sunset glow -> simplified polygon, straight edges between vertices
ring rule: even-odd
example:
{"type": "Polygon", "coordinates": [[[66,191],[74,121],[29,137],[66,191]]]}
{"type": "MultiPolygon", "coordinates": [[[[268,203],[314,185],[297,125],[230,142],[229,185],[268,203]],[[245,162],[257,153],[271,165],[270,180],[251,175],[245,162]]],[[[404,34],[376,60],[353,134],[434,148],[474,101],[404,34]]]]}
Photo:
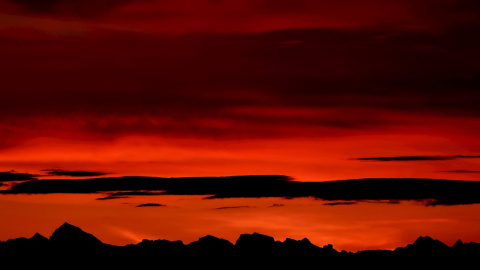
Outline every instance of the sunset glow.
{"type": "Polygon", "coordinates": [[[254,0],[168,0],[164,1],[126,0],[0,0],[0,192],[0,240],[33,235],[36,231],[48,237],[63,221],[76,224],[106,243],[122,245],[148,239],[183,240],[186,244],[210,233],[234,243],[240,234],[258,232],[280,239],[306,237],[319,246],[331,243],[337,250],[390,249],[410,243],[421,235],[429,235],[451,245],[460,238],[464,241],[480,241],[479,203],[475,201],[459,201],[427,206],[421,199],[381,199],[324,200],[320,197],[244,196],[211,199],[193,192],[182,195],[132,195],[111,199],[110,193],[126,190],[57,192],[37,190],[8,193],[19,183],[57,179],[78,180],[130,176],[172,177],[284,175],[299,183],[370,178],[411,178],[480,181],[480,39],[480,4],[475,0],[408,1],[254,0]]]}

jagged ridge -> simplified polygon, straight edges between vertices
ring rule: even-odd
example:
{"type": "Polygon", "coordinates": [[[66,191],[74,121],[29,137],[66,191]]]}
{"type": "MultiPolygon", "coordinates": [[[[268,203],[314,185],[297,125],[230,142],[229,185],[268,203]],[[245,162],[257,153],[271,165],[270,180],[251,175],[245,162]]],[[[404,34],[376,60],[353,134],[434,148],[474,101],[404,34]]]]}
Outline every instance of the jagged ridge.
{"type": "MultiPolygon", "coordinates": [[[[86,249],[104,247],[138,249],[179,249],[183,248],[206,249],[217,249],[226,250],[231,249],[248,250],[289,249],[296,249],[322,251],[327,251],[331,254],[340,253],[330,244],[320,247],[313,244],[306,238],[300,240],[296,240],[288,238],[284,241],[275,241],[273,237],[259,233],[247,234],[242,234],[234,244],[227,240],[208,235],[186,245],[181,241],[172,241],[163,239],[153,240],[144,240],[136,244],[130,244],[123,246],[115,246],[103,243],[93,235],[88,233],[77,227],[68,223],[65,223],[54,231],[49,239],[37,233],[30,238],[20,237],[22,238],[11,239],[4,242],[0,241],[0,248],[44,248],[48,247],[55,248],[75,248],[86,249]]],[[[428,236],[420,236],[415,242],[404,247],[400,247],[391,252],[435,251],[462,250],[471,249],[480,250],[480,243],[463,243],[460,239],[451,247],[438,240],[432,238],[428,236]]]]}

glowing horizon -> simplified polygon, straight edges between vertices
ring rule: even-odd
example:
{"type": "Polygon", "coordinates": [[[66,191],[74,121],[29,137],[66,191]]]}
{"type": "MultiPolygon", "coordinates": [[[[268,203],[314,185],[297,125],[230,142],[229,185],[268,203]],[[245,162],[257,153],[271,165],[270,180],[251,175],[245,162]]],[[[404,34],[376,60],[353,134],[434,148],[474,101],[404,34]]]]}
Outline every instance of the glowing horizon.
{"type": "MultiPolygon", "coordinates": [[[[476,35],[480,26],[480,5],[474,0],[444,0],[435,2],[366,0],[362,1],[264,0],[229,1],[55,0],[41,2],[29,0],[0,0],[0,190],[7,190],[20,182],[97,177],[146,176],[151,177],[204,177],[250,175],[285,175],[299,182],[312,182],[372,178],[411,178],[480,181],[480,120],[479,115],[480,45],[476,35]]],[[[392,205],[360,201],[354,204],[324,205],[323,201],[310,198],[236,198],[204,200],[196,195],[170,196],[131,196],[119,199],[97,200],[102,194],[0,194],[0,240],[33,234],[37,228],[46,235],[65,221],[77,225],[108,243],[125,243],[147,237],[187,241],[215,232],[232,242],[240,234],[258,230],[277,239],[306,237],[319,246],[330,243],[339,249],[395,248],[411,242],[420,235],[429,235],[451,245],[459,238],[465,241],[480,241],[476,216],[478,204],[427,206],[410,201],[392,205]],[[166,205],[162,207],[133,207],[148,203],[166,205]],[[371,247],[364,246],[365,238],[376,239],[371,247]]]]}

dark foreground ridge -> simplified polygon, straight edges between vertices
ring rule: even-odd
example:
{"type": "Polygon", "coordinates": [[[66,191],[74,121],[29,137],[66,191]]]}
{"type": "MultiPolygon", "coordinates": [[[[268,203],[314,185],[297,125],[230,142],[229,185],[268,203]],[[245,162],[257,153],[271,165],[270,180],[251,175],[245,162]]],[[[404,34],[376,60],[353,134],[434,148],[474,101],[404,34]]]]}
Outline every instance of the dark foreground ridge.
{"type": "Polygon", "coordinates": [[[451,247],[437,240],[427,236],[419,238],[411,244],[391,250],[367,250],[355,252],[336,251],[331,244],[320,247],[313,244],[306,238],[301,240],[287,239],[283,241],[275,241],[273,237],[257,233],[240,235],[235,243],[209,235],[200,238],[196,241],[186,244],[181,241],[157,240],[144,240],[136,244],[130,244],[123,246],[116,246],[103,243],[96,237],[71,224],[64,223],[48,238],[37,233],[31,238],[21,238],[11,239],[4,242],[0,241],[0,260],[4,263],[12,263],[20,267],[37,265],[60,266],[85,265],[89,265],[90,269],[100,269],[102,265],[121,269],[125,269],[131,266],[144,266],[155,264],[166,266],[175,266],[180,269],[199,266],[207,266],[213,268],[237,269],[239,267],[247,267],[254,269],[267,267],[286,268],[306,267],[312,265],[331,265],[341,269],[359,265],[368,264],[370,269],[377,268],[389,269],[386,263],[391,264],[391,268],[402,266],[414,269],[421,266],[443,266],[451,264],[458,266],[472,262],[480,256],[480,243],[463,243],[460,239],[451,247]]]}

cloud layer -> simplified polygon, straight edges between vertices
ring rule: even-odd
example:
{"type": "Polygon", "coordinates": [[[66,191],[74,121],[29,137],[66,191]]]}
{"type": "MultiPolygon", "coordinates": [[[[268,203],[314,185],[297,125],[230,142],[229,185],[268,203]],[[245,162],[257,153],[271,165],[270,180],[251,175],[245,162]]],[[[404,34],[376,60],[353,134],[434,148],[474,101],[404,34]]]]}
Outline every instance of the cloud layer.
{"type": "MultiPolygon", "coordinates": [[[[348,157],[379,157],[376,161],[386,161],[387,153],[415,153],[419,156],[394,158],[389,161],[458,159],[447,154],[478,155],[480,130],[479,88],[480,84],[479,48],[480,10],[477,0],[414,1],[290,0],[127,0],[0,0],[0,52],[3,96],[0,100],[0,151],[2,162],[11,162],[2,169],[28,170],[34,168],[77,168],[86,163],[103,163],[114,171],[128,163],[164,162],[156,171],[142,170],[146,175],[178,176],[190,166],[190,175],[281,174],[292,175],[304,179],[341,179],[371,177],[420,177],[447,178],[439,171],[460,168],[475,168],[471,158],[452,168],[428,168],[432,174],[419,172],[414,163],[403,173],[389,173],[399,168],[394,166],[385,174],[351,173],[338,176],[333,171],[355,172],[373,165],[348,163],[348,157]],[[293,163],[289,157],[301,155],[292,171],[283,170],[293,163]],[[240,145],[260,141],[267,149],[240,145]],[[311,151],[299,150],[303,144],[313,143],[311,151]],[[226,171],[218,172],[215,166],[221,166],[226,171]],[[210,150],[213,144],[222,150],[210,150]],[[173,154],[163,146],[172,146],[173,154]],[[375,151],[377,141],[381,150],[375,151]],[[166,173],[164,167],[174,168],[166,173]],[[432,153],[443,155],[433,158],[432,153]]],[[[95,172],[104,167],[91,165],[82,168],[95,172]]],[[[142,168],[137,170],[120,175],[139,175],[142,168]]],[[[468,179],[475,179],[475,175],[463,175],[468,179]]]]}
{"type": "MultiPolygon", "coordinates": [[[[465,181],[407,178],[403,179],[393,178],[381,178],[329,181],[325,182],[302,182],[294,181],[285,176],[268,175],[259,176],[205,177],[177,178],[136,177],[105,178],[72,180],[50,180],[28,181],[14,185],[10,190],[2,191],[3,194],[39,194],[62,193],[105,193],[119,191],[140,191],[144,193],[131,193],[136,195],[147,194],[151,191],[158,195],[203,195],[210,199],[223,198],[244,198],[277,197],[286,198],[309,197],[330,201],[329,205],[351,204],[360,201],[394,202],[408,200],[419,201],[426,205],[451,205],[480,203],[480,182],[472,181],[465,181]]],[[[120,195],[111,194],[112,199],[120,195]]]]}
{"type": "Polygon", "coordinates": [[[450,28],[439,34],[376,30],[299,29],[251,34],[197,34],[169,37],[127,33],[86,38],[66,37],[56,40],[47,37],[29,41],[30,46],[15,46],[20,41],[7,39],[0,46],[0,55],[9,65],[0,69],[5,74],[4,87],[10,91],[0,102],[1,135],[0,147],[13,147],[33,137],[42,137],[96,141],[136,135],[184,138],[245,139],[291,137],[343,136],[357,132],[382,132],[391,128],[407,126],[417,131],[421,126],[431,126],[435,129],[450,130],[453,124],[459,132],[466,129],[473,135],[480,134],[475,118],[480,114],[477,104],[480,69],[473,55],[478,55],[479,40],[472,38],[479,28],[450,28]],[[49,68],[45,69],[43,62],[49,62],[49,68]]]}
{"type": "Polygon", "coordinates": [[[55,17],[72,17],[101,19],[115,25],[129,26],[152,31],[158,30],[169,31],[167,26],[170,25],[170,31],[192,31],[196,30],[211,31],[257,31],[265,29],[312,27],[375,27],[382,25],[397,25],[402,27],[417,28],[435,27],[470,21],[479,20],[475,16],[480,10],[478,1],[472,0],[441,0],[433,2],[429,1],[397,0],[388,1],[372,0],[355,1],[349,0],[339,0],[335,1],[327,0],[318,1],[312,0],[214,0],[61,0],[3,0],[3,2],[16,4],[32,14],[45,14],[55,17]]]}

